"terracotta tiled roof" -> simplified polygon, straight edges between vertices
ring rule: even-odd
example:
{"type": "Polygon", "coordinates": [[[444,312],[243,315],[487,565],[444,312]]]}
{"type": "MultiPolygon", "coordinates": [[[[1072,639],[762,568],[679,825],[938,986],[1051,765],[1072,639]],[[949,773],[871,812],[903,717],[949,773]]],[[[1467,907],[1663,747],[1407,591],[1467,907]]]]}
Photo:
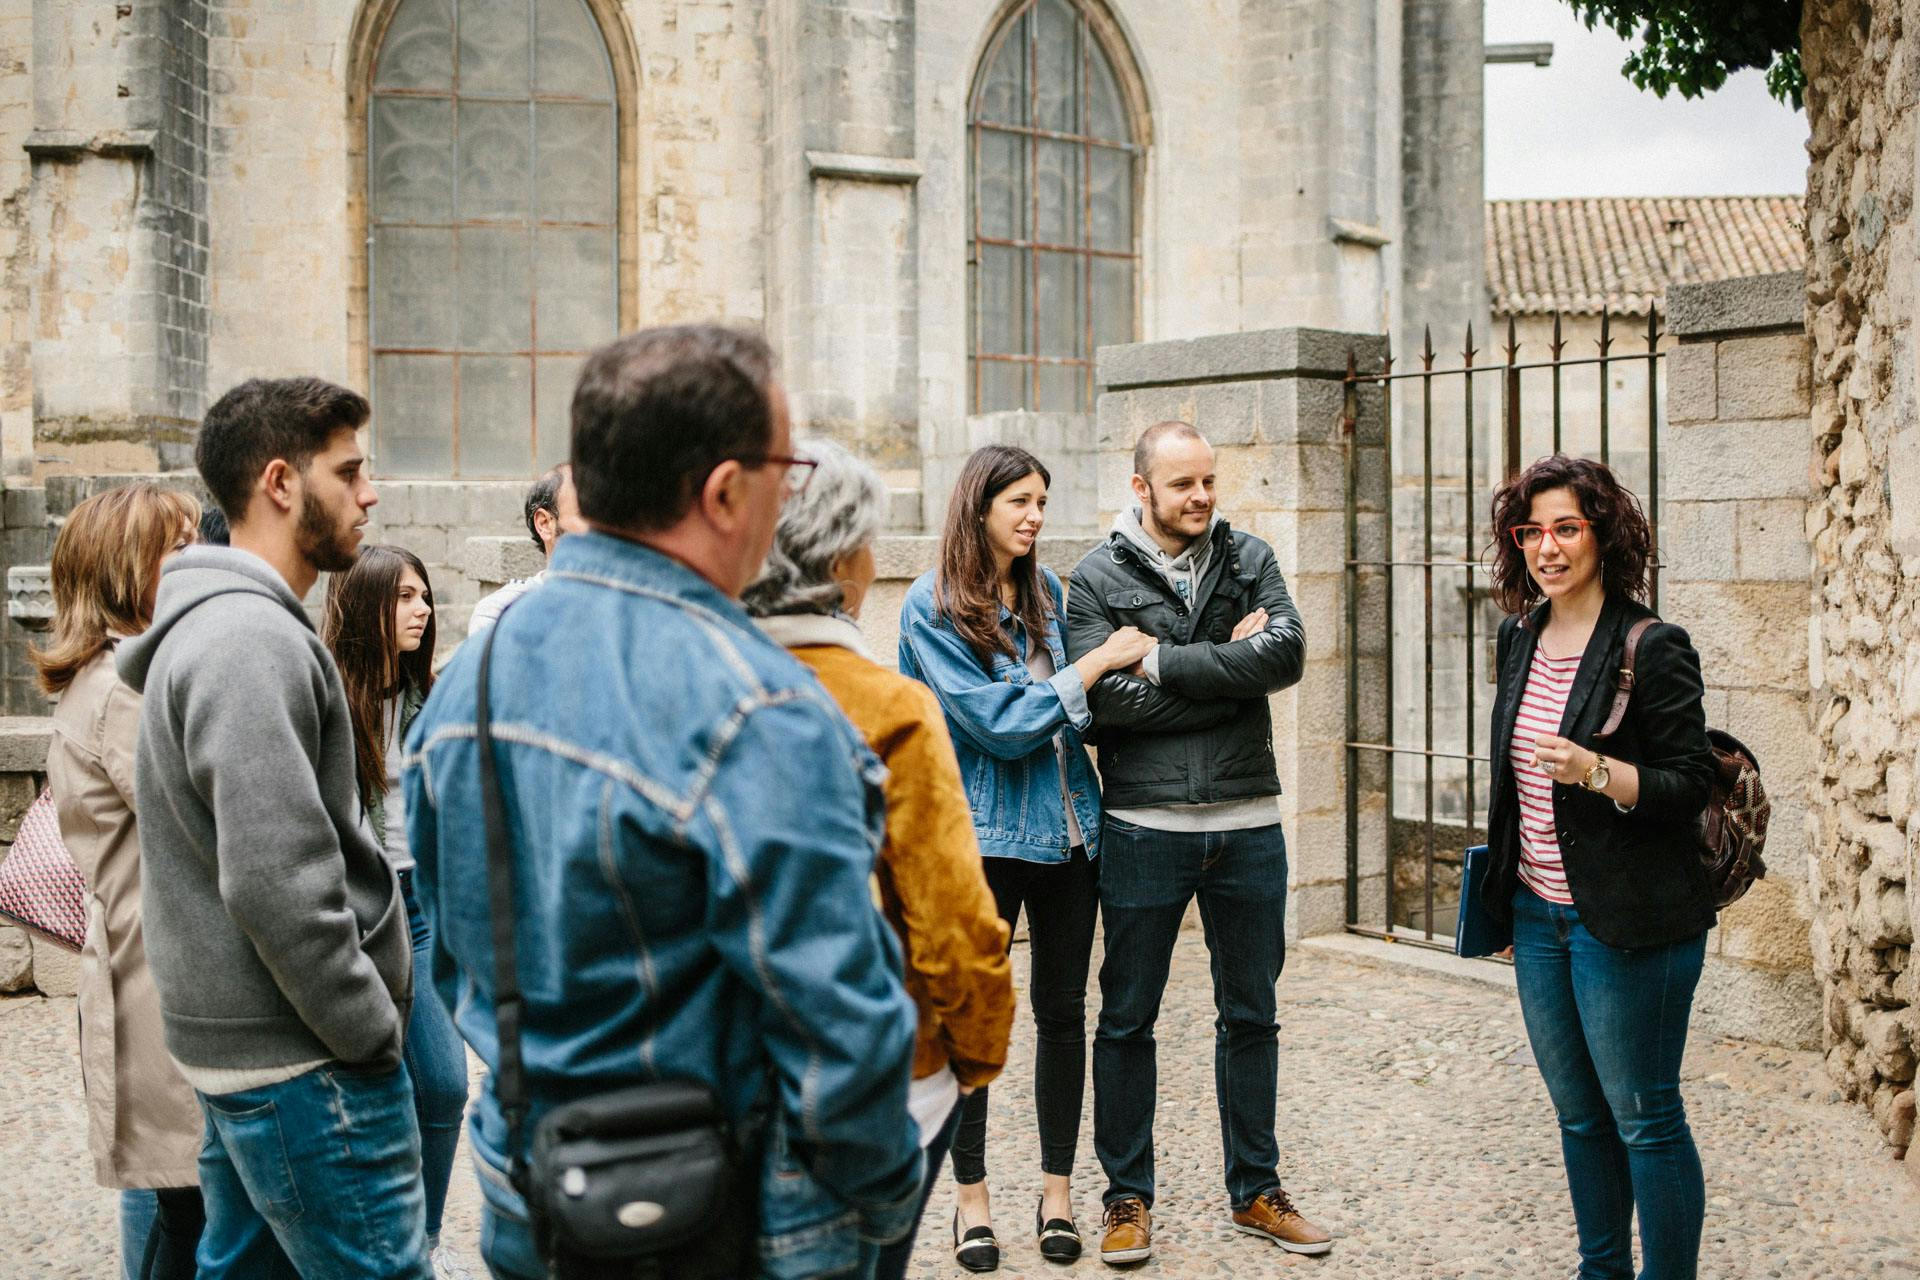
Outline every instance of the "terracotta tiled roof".
{"type": "Polygon", "coordinates": [[[1494,314],[1549,313],[1598,314],[1603,306],[1617,313],[1644,315],[1676,276],[1684,283],[1803,269],[1805,258],[1801,196],[1757,196],[1753,197],[1657,197],[1487,201],[1485,207],[1486,269],[1494,314]],[[1676,255],[1668,225],[1680,218],[1685,253],[1676,255]]]}

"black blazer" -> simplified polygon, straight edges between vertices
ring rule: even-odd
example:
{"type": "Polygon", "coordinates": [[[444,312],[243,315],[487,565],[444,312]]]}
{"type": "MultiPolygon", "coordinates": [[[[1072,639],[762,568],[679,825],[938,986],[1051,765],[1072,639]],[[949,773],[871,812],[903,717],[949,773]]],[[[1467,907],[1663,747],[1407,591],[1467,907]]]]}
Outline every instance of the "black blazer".
{"type": "MultiPolygon", "coordinates": [[[[1603,745],[1594,741],[1611,708],[1628,627],[1652,611],[1630,600],[1608,598],[1590,638],[1569,695],[1559,735],[1608,757],[1632,763],[1639,770],[1640,800],[1631,813],[1621,814],[1611,799],[1573,784],[1554,784],[1554,809],[1567,881],[1582,922],[1599,941],[1623,949],[1683,941],[1707,930],[1716,921],[1710,886],[1700,856],[1699,820],[1710,795],[1714,759],[1707,739],[1699,658],[1683,628],[1658,622],[1644,633],[1636,655],[1635,687],[1621,728],[1603,745]]],[[[1492,714],[1492,782],[1489,800],[1490,857],[1481,891],[1488,910],[1506,920],[1519,879],[1518,798],[1509,752],[1519,704],[1549,606],[1543,603],[1529,615],[1506,618],[1497,641],[1498,688],[1492,714]]]]}

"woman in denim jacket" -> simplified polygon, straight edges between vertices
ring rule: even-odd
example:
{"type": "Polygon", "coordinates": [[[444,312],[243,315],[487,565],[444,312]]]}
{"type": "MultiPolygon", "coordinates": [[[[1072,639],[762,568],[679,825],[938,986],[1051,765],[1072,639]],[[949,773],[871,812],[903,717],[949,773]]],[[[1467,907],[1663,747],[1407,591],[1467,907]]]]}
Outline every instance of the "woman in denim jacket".
{"type": "MultiPolygon", "coordinates": [[[[1085,1076],[1085,991],[1097,908],[1098,788],[1081,736],[1091,721],[1085,691],[1104,674],[1137,664],[1155,642],[1134,628],[1123,628],[1074,664],[1066,661],[1061,632],[1063,593],[1057,576],[1039,564],[1034,547],[1045,517],[1049,472],[1031,453],[1013,446],[987,446],[967,458],[949,505],[935,570],[916,581],[907,594],[900,625],[899,669],[933,688],[950,727],[997,910],[1012,930],[1023,906],[1027,910],[1032,960],[1029,982],[1037,1039],[1034,1091],[1045,1185],[1035,1224],[1043,1257],[1069,1262],[1081,1252],[1072,1212],[1071,1182],[1085,1076]]],[[[960,1199],[954,1222],[955,1257],[968,1270],[991,1271],[999,1265],[983,1162],[989,1089],[982,1087],[963,1100],[952,1155],[960,1199]]]]}

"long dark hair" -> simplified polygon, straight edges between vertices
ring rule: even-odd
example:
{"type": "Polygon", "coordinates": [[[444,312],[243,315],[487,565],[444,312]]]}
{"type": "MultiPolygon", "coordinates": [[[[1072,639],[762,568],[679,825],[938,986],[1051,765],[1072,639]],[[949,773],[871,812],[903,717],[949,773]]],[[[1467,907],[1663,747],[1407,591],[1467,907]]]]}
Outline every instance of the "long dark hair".
{"type": "Polygon", "coordinates": [[[424,586],[426,603],[433,608],[433,592],[426,566],[414,553],[395,545],[369,545],[361,550],[352,567],[330,577],[322,633],[341,674],[352,719],[359,785],[364,803],[384,790],[386,783],[384,702],[410,689],[424,697],[434,682],[432,664],[437,628],[437,609],[429,615],[419,649],[398,655],[394,624],[396,599],[404,570],[412,569],[424,586]]]}
{"type": "Polygon", "coordinates": [[[1491,510],[1494,538],[1493,594],[1497,604],[1510,615],[1524,613],[1542,597],[1538,586],[1527,568],[1525,555],[1512,541],[1511,529],[1529,520],[1533,499],[1542,492],[1565,487],[1575,495],[1600,555],[1602,586],[1608,597],[1644,600],[1648,593],[1648,570],[1653,558],[1653,533],[1637,497],[1621,484],[1611,468],[1597,461],[1555,454],[1540,459],[1496,489],[1491,510]]]}
{"type": "MultiPolygon", "coordinates": [[[[1017,446],[989,445],[974,451],[963,465],[948,506],[940,543],[934,590],[936,611],[968,642],[985,667],[996,652],[1014,656],[1013,646],[999,626],[1000,595],[995,563],[983,519],[994,499],[1007,487],[1036,472],[1050,487],[1050,472],[1031,452],[1017,446]]],[[[1039,637],[1054,610],[1041,574],[1036,545],[1011,563],[1010,574],[1016,591],[1012,611],[1032,637],[1039,637]]]]}

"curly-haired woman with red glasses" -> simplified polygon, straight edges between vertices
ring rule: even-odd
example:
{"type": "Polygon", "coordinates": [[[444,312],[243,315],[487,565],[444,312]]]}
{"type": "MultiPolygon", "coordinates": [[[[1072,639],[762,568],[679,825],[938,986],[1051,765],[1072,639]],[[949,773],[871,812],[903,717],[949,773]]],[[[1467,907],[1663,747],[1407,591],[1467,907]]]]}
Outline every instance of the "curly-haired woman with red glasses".
{"type": "Polygon", "coordinates": [[[1699,660],[1683,628],[1659,622],[1644,631],[1634,657],[1635,683],[1623,723],[1604,743],[1595,740],[1612,706],[1629,630],[1652,613],[1644,603],[1653,551],[1651,530],[1638,501],[1602,463],[1556,455],[1539,460],[1499,489],[1493,503],[1495,597],[1510,615],[1500,628],[1491,742],[1495,759],[1488,825],[1492,853],[1481,897],[1499,916],[1511,912],[1518,993],[1532,1048],[1558,1115],[1580,1246],[1579,1280],[1626,1280],[1633,1275],[1632,1227],[1637,1207],[1645,1280],[1691,1280],[1696,1274],[1704,1204],[1703,1174],[1678,1086],[1688,1018],[1715,906],[1699,852],[1698,821],[1708,800],[1712,773],[1699,660]]]}

